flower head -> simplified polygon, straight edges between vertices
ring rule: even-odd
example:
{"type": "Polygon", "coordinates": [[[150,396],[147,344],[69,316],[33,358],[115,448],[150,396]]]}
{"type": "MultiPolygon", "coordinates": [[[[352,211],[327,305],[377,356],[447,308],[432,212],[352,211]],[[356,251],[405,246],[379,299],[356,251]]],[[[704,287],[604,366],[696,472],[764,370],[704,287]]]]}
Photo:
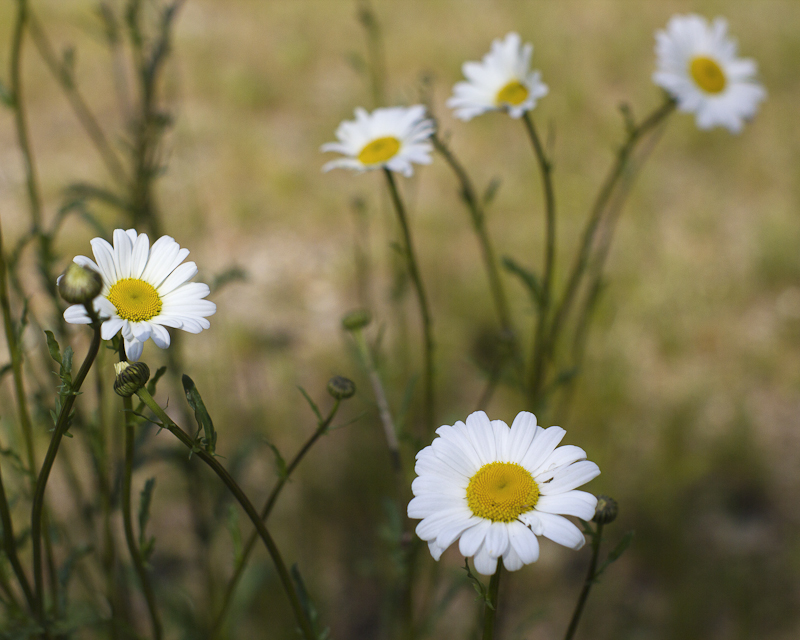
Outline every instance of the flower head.
{"type": "MultiPolygon", "coordinates": [[[[128,360],[137,361],[141,355],[145,341],[150,338],[159,348],[168,348],[171,339],[165,327],[178,328],[196,334],[210,326],[206,317],[215,314],[216,304],[204,299],[210,291],[206,284],[189,282],[198,272],[194,262],[183,263],[189,252],[168,236],[162,236],[151,247],[147,234],[139,234],[134,230],[116,229],[113,234],[113,246],[101,238],[94,238],[91,243],[96,262],[85,256],[74,257],[74,263],[98,271],[102,279],[102,289],[93,302],[94,308],[104,320],[101,327],[101,338],[108,340],[121,331],[128,360]]],[[[65,310],[64,317],[67,322],[86,325],[91,321],[83,305],[72,305],[65,310]]]]}
{"type": "Polygon", "coordinates": [[[408,517],[422,519],[415,531],[428,544],[432,555],[437,561],[445,550],[458,539],[460,552],[466,557],[474,556],[474,566],[481,574],[490,575],[495,572],[498,558],[502,558],[506,568],[513,571],[537,560],[539,555],[538,536],[542,535],[564,546],[577,549],[585,543],[584,534],[562,515],[569,515],[589,520],[594,516],[597,500],[593,495],[575,489],[600,474],[596,463],[587,461],[584,450],[572,445],[557,447],[566,432],[559,427],[544,428],[537,426],[535,416],[527,412],[519,413],[510,428],[501,420],[490,421],[483,411],[470,414],[466,421],[440,427],[436,433],[440,436],[417,454],[416,472],[418,476],[412,484],[413,498],[408,506],[408,517]]]}
{"type": "Polygon", "coordinates": [[[527,44],[521,46],[520,36],[513,32],[507,35],[504,40],[497,39],[493,41],[491,51],[483,57],[482,62],[465,62],[461,70],[468,81],[456,83],[453,94],[447,101],[448,106],[455,109],[455,116],[465,121],[489,111],[505,110],[514,118],[520,118],[522,114],[534,108],[537,100],[548,93],[548,88],[540,79],[540,71],[529,72],[530,61],[534,46],[527,44]]]}
{"type": "Polygon", "coordinates": [[[412,163],[431,164],[432,145],[427,140],[435,130],[434,122],[425,116],[425,107],[421,105],[407,107],[379,108],[370,113],[361,108],[355,109],[355,121],[342,121],[335,134],[339,141],[323,144],[320,151],[333,151],[341,153],[348,157],[332,160],[323,166],[323,172],[336,168],[347,168],[359,171],[382,168],[401,173],[407,177],[413,174],[412,163]]]}
{"type": "Polygon", "coordinates": [[[715,126],[722,126],[734,133],[740,132],[744,121],[753,117],[759,104],[766,96],[766,91],[755,79],[757,68],[753,59],[736,58],[737,45],[727,34],[727,22],[722,18],[716,18],[710,25],[704,17],[694,14],[683,16],[672,16],[666,28],[656,33],[657,70],[653,75],[654,83],[663,88],[676,100],[681,111],[695,113],[697,126],[701,129],[709,129],[715,126]]]}

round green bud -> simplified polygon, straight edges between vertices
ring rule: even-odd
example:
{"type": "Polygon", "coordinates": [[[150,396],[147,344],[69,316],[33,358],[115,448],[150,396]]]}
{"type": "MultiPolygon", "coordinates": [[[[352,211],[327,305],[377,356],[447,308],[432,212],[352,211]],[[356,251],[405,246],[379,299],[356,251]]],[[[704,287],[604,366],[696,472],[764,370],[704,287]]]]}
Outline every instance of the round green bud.
{"type": "Polygon", "coordinates": [[[612,522],[616,519],[618,512],[618,507],[617,502],[612,498],[601,494],[597,499],[597,503],[595,515],[592,519],[595,523],[604,525],[612,522]]]}
{"type": "Polygon", "coordinates": [[[371,321],[371,314],[365,310],[358,310],[348,313],[342,320],[342,325],[345,330],[350,331],[357,331],[369,325],[371,321]]]}
{"type": "Polygon", "coordinates": [[[335,376],[328,381],[327,390],[331,396],[338,400],[346,399],[352,397],[355,393],[356,389],[353,381],[347,378],[340,376],[335,376]]]}
{"type": "Polygon", "coordinates": [[[72,262],[58,280],[57,286],[60,294],[64,300],[72,304],[90,304],[100,293],[102,289],[102,280],[100,274],[94,270],[72,262]]]}
{"type": "Polygon", "coordinates": [[[114,391],[119,395],[123,397],[130,397],[146,384],[150,376],[150,371],[148,366],[143,362],[122,362],[114,364],[117,375],[114,384],[114,391]]]}

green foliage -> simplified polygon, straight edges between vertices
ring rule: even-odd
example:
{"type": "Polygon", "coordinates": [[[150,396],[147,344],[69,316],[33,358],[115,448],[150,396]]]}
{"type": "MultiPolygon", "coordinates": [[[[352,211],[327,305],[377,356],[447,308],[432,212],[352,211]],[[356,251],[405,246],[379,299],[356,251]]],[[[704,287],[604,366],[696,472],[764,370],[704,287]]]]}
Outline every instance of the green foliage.
{"type": "Polygon", "coordinates": [[[200,394],[194,382],[187,374],[182,375],[182,382],[187,400],[194,413],[199,429],[203,431],[204,437],[200,438],[200,442],[207,452],[214,455],[217,437],[212,420],[207,410],[200,394]]]}
{"type": "Polygon", "coordinates": [[[301,575],[298,565],[296,563],[291,566],[291,576],[296,586],[297,594],[306,617],[310,624],[317,640],[330,640],[330,628],[319,629],[319,615],[315,605],[308,593],[301,575]]]}
{"type": "Polygon", "coordinates": [[[483,606],[487,607],[494,610],[494,606],[491,601],[489,590],[480,579],[472,573],[469,563],[469,559],[465,557],[465,563],[463,568],[466,572],[467,576],[478,596],[477,600],[481,602],[483,606]]]}

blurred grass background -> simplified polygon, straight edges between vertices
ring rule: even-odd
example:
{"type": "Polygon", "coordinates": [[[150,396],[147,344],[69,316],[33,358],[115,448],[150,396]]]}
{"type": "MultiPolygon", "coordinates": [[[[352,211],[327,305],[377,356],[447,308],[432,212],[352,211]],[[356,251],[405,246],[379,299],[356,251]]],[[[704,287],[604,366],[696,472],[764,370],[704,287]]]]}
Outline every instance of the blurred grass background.
{"type": "MultiPolygon", "coordinates": [[[[660,102],[652,82],[654,33],[675,13],[725,15],[743,56],[755,58],[769,98],[741,135],[698,131],[691,116],[676,114],[640,177],[621,220],[608,266],[608,278],[578,389],[565,415],[540,415],[546,426],[557,420],[604,472],[588,489],[618,498],[621,516],[607,531],[612,540],[635,528],[635,545],[605,576],[590,600],[579,637],[677,639],[796,638],[800,625],[800,219],[800,130],[796,125],[800,95],[800,4],[793,1],[517,1],[377,0],[372,4],[384,31],[389,105],[418,102],[422,75],[431,78],[436,116],[478,184],[502,180],[488,219],[498,253],[538,270],[542,261],[542,199],[534,162],[521,124],[495,113],[466,124],[454,120],[443,105],[464,61],[481,59],[492,40],[514,29],[534,45],[533,63],[551,89],[533,113],[539,126],[553,130],[562,278],[588,209],[623,132],[617,105],[626,100],[640,118],[660,102]]],[[[165,231],[191,249],[205,282],[232,265],[246,270],[247,278],[211,296],[219,306],[210,331],[181,340],[188,371],[197,381],[220,431],[218,449],[233,463],[242,455],[241,477],[257,503],[275,478],[264,436],[288,456],[313,429],[313,417],[294,388],[301,385],[325,405],[324,382],[335,373],[355,378],[360,392],[346,407],[347,418],[365,414],[358,422],[325,438],[301,467],[270,521],[289,561],[299,560],[322,615],[337,638],[382,638],[380,598],[392,576],[383,499],[393,491],[385,448],[369,386],[339,321],[348,310],[368,303],[376,315],[369,336],[384,332],[381,366],[394,410],[399,410],[408,378],[419,370],[416,308],[411,295],[392,302],[394,218],[375,174],[319,173],[325,159],[317,150],[357,105],[372,107],[367,79],[358,67],[367,47],[353,1],[191,0],[182,9],[163,88],[175,125],[167,140],[169,168],[157,186],[165,231]],[[370,263],[370,279],[357,286],[355,244],[370,263]]],[[[441,424],[464,418],[474,409],[485,382],[474,361],[475,343],[496,322],[474,237],[448,168],[439,160],[403,183],[435,320],[441,424]]],[[[55,213],[66,184],[109,180],[36,51],[27,47],[23,66],[31,131],[49,218],[55,213]]],[[[501,610],[502,638],[556,638],[562,633],[588,563],[588,549],[575,554],[544,541],[541,560],[504,581],[501,610]]],[[[218,595],[223,585],[185,581],[200,570],[178,473],[151,460],[134,480],[159,476],[154,509],[156,589],[189,617],[203,617],[201,590],[218,595]],[[171,579],[179,574],[183,585],[173,593],[171,579]]],[[[122,125],[108,56],[90,0],[38,0],[32,5],[58,48],[75,46],[78,83],[111,137],[122,125]]],[[[276,582],[266,558],[259,550],[234,611],[231,637],[291,637],[280,594],[264,602],[276,582]],[[275,624],[286,633],[263,636],[275,624]]],[[[0,213],[8,247],[26,231],[28,223],[22,167],[9,110],[0,111],[0,213]]],[[[465,583],[441,618],[433,637],[463,637],[472,622],[473,592],[465,583]]],[[[57,248],[64,260],[87,251],[94,232],[77,218],[69,220],[57,248]]],[[[520,333],[527,338],[533,311],[519,282],[505,278],[520,333]]],[[[0,69],[7,69],[14,2],[0,5],[0,69]]],[[[487,412],[509,422],[523,406],[518,395],[500,391],[487,412]]],[[[441,592],[463,580],[458,553],[450,551],[438,568],[441,592]]],[[[230,545],[222,531],[210,557],[219,577],[230,569],[230,545]]],[[[154,368],[164,357],[149,343],[144,358],[154,368]]],[[[200,502],[209,522],[225,518],[217,507],[200,502]]],[[[109,229],[121,223],[111,211],[97,211],[109,229]]],[[[42,348],[43,338],[28,332],[28,347],[42,348]]],[[[427,556],[419,565],[423,574],[433,570],[427,556]]]]}

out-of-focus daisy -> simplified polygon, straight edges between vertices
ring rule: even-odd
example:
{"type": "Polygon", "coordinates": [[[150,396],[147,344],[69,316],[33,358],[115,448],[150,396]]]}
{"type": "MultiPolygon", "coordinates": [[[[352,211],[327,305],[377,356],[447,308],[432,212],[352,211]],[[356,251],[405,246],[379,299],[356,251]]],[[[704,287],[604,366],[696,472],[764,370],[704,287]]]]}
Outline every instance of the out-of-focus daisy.
{"type": "Polygon", "coordinates": [[[491,51],[483,57],[482,62],[465,62],[461,70],[468,81],[456,83],[453,94],[447,101],[447,105],[455,110],[455,116],[465,121],[489,111],[498,110],[505,110],[514,118],[519,118],[526,112],[534,108],[537,100],[548,93],[548,88],[540,79],[541,75],[539,71],[529,72],[530,61],[534,46],[527,44],[521,46],[520,36],[513,32],[507,35],[504,40],[497,39],[493,41],[491,51]]]}
{"type": "Polygon", "coordinates": [[[427,141],[435,129],[433,121],[425,116],[426,111],[423,105],[408,107],[379,108],[370,113],[362,108],[355,109],[355,120],[342,122],[336,130],[338,141],[322,145],[321,152],[336,151],[348,157],[330,161],[323,166],[323,172],[336,168],[347,168],[362,171],[384,167],[395,172],[399,172],[408,177],[413,174],[412,163],[431,164],[432,144],[427,141]]]}
{"type": "MultiPolygon", "coordinates": [[[[147,234],[139,234],[134,230],[116,229],[113,234],[113,246],[101,238],[94,238],[91,243],[95,261],[85,256],[74,257],[75,263],[98,272],[102,279],[102,290],[92,303],[102,320],[101,337],[107,341],[121,331],[128,360],[137,361],[141,355],[145,341],[150,337],[159,348],[168,348],[171,338],[165,327],[179,328],[191,333],[197,333],[211,326],[206,318],[216,312],[216,303],[203,299],[211,292],[206,284],[189,282],[198,272],[195,262],[183,262],[190,252],[181,248],[173,238],[164,235],[151,246],[147,234]]],[[[85,325],[91,321],[83,305],[72,305],[65,310],[64,317],[67,322],[85,325]]]]}
{"type": "Polygon", "coordinates": [[[727,36],[727,22],[722,18],[716,18],[710,25],[704,17],[694,14],[683,16],[672,16],[666,29],[656,32],[657,71],[653,75],[653,82],[663,88],[675,99],[681,112],[695,112],[697,127],[707,129],[720,125],[737,134],[741,129],[744,121],[753,117],[759,104],[766,96],[766,91],[755,79],[757,68],[753,59],[736,58],[737,43],[727,36]]]}
{"type": "Polygon", "coordinates": [[[422,519],[415,531],[428,544],[432,555],[437,561],[445,550],[458,539],[460,552],[466,557],[474,556],[474,566],[480,574],[491,575],[495,572],[498,558],[502,557],[504,566],[513,571],[537,560],[539,555],[538,536],[542,535],[564,546],[578,550],[585,542],[583,533],[562,515],[576,516],[588,521],[594,516],[597,500],[593,495],[575,489],[600,474],[596,463],[587,461],[584,450],[572,445],[556,447],[567,432],[559,427],[544,428],[537,426],[535,416],[527,412],[519,413],[510,428],[501,420],[490,421],[484,412],[472,413],[465,421],[437,429],[438,438],[417,454],[416,472],[418,476],[412,483],[413,498],[408,507],[408,517],[422,519]]]}

